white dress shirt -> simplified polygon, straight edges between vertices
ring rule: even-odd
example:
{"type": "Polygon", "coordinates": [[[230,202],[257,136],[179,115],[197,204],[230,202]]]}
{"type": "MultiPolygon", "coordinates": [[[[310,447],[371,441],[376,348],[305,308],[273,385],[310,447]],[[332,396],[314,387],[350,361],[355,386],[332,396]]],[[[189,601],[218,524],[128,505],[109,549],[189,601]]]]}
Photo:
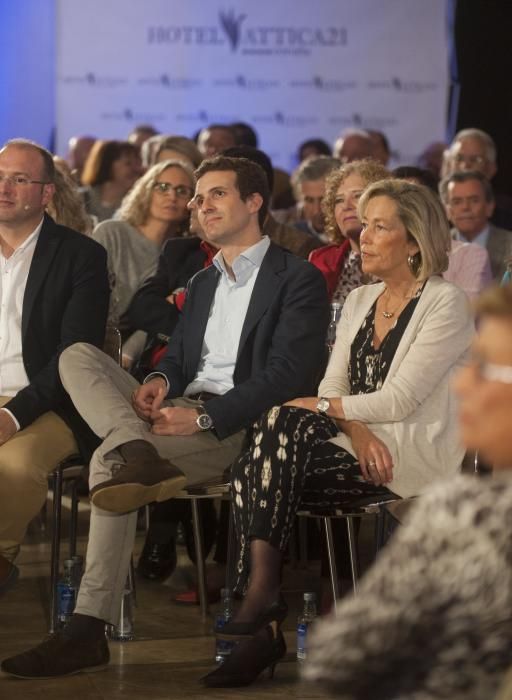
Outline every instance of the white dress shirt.
{"type": "Polygon", "coordinates": [[[228,274],[221,251],[214,256],[213,263],[221,273],[211,307],[202,347],[200,360],[196,377],[186,388],[184,394],[186,396],[204,391],[222,395],[234,387],[233,377],[242,329],[260,266],[270,244],[270,239],[265,236],[256,244],[247,249],[233,261],[232,268],[234,279],[228,274]]]}
{"type": "MultiPolygon", "coordinates": [[[[0,395],[12,397],[29,384],[29,380],[23,363],[22,348],[22,309],[27,280],[35,249],[43,221],[42,219],[38,226],[20,246],[7,259],[0,251],[0,395]]],[[[19,430],[19,424],[14,415],[7,409],[1,409],[10,414],[19,430]]]]}

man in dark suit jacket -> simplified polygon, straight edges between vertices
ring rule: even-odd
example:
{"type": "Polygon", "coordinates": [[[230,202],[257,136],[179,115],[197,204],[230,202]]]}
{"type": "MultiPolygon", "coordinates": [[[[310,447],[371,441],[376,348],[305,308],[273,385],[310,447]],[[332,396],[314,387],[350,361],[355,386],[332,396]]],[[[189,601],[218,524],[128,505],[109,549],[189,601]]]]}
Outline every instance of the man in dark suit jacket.
{"type": "Polygon", "coordinates": [[[512,254],[512,231],[499,228],[489,222],[495,207],[495,202],[492,186],[484,174],[478,171],[467,171],[453,172],[440,183],[440,192],[448,217],[453,225],[452,234],[457,239],[474,243],[486,248],[488,253],[493,277],[495,281],[501,281],[506,269],[506,261],[512,254]]]}
{"type": "Polygon", "coordinates": [[[194,205],[207,240],[220,249],[212,266],[197,273],[189,283],[183,313],[172,336],[166,357],[142,385],[90,345],[78,344],[66,350],[60,360],[60,375],[79,412],[103,441],[91,460],[91,499],[93,503],[87,561],[74,614],[66,631],[32,650],[2,662],[3,671],[22,677],[56,676],[105,664],[110,657],[104,634],[104,622],[116,622],[133,546],[138,508],[141,504],[172,498],[183,485],[221,474],[241,450],[248,430],[261,413],[296,396],[307,396],[314,392],[324,352],[329,312],[325,281],[317,269],[271,243],[261,232],[269,199],[268,183],[262,168],[246,159],[220,157],[205,161],[198,169],[194,205]]]}
{"type": "Polygon", "coordinates": [[[54,192],[54,168],[51,154],[31,142],[16,140],[7,143],[0,151],[0,407],[0,570],[0,592],[6,589],[17,577],[17,568],[11,563],[18,551],[28,523],[40,510],[47,493],[47,475],[62,459],[77,452],[77,443],[71,427],[78,431],[81,421],[62,385],[58,372],[58,355],[67,346],[79,341],[101,345],[104,336],[109,294],[105,252],[99,245],[81,234],[56,224],[44,211],[54,192]]]}

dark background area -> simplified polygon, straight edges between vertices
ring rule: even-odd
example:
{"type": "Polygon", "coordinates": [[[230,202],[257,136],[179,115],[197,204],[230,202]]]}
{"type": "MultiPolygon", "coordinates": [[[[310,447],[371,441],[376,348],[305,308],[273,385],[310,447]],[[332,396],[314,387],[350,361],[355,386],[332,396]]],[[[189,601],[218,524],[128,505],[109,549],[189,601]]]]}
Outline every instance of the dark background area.
{"type": "Polygon", "coordinates": [[[512,195],[512,92],[511,77],[512,55],[512,0],[458,0],[455,15],[455,43],[460,89],[456,130],[471,127],[479,128],[489,133],[496,142],[498,155],[498,172],[493,182],[496,191],[512,195]]]}

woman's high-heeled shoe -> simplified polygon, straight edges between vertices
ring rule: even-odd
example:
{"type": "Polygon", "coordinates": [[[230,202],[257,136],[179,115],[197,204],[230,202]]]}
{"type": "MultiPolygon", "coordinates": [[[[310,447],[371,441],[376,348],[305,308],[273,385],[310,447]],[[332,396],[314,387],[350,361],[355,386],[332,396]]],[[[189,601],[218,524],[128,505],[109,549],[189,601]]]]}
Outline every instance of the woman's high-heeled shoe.
{"type": "Polygon", "coordinates": [[[238,639],[243,639],[251,637],[263,628],[275,622],[279,627],[288,615],[288,606],[281,596],[279,600],[273,603],[259,614],[254,621],[246,622],[227,622],[220,631],[215,635],[220,639],[231,641],[238,639]]]}
{"type": "Polygon", "coordinates": [[[268,669],[271,678],[273,677],[276,664],[286,653],[286,645],[284,637],[277,623],[273,622],[262,629],[253,636],[238,642],[229,656],[223,664],[205,676],[201,680],[205,686],[213,688],[246,686],[252,684],[262,672],[268,669]]]}

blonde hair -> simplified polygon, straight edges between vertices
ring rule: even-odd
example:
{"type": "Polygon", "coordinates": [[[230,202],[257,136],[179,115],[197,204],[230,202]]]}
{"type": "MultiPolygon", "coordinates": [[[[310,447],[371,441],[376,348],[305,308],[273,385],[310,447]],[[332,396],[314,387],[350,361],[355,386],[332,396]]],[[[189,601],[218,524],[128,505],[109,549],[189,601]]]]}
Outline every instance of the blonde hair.
{"type": "MultiPolygon", "coordinates": [[[[153,165],[134,185],[122,201],[118,213],[118,217],[136,227],[146,223],[149,213],[151,199],[153,192],[153,186],[163,172],[170,168],[179,168],[190,178],[190,185],[193,189],[195,185],[195,178],[193,170],[187,163],[174,159],[165,161],[153,165]]],[[[184,221],[185,228],[188,228],[188,216],[184,221]]]]}
{"type": "Polygon", "coordinates": [[[512,321],[512,285],[511,283],[500,286],[494,285],[483,292],[475,304],[475,308],[477,315],[489,316],[493,316],[512,321]]]}
{"type": "Polygon", "coordinates": [[[410,239],[414,240],[419,247],[419,251],[410,265],[412,272],[418,280],[423,281],[433,275],[441,275],[448,267],[448,254],[451,248],[451,236],[447,218],[439,198],[427,187],[402,180],[394,179],[387,179],[373,184],[365,190],[358,204],[358,216],[362,219],[370,200],[376,197],[383,196],[388,197],[396,204],[398,216],[405,228],[410,239]]]}
{"type": "Polygon", "coordinates": [[[54,172],[53,181],[55,188],[54,194],[46,209],[48,213],[58,224],[63,225],[82,233],[86,234],[90,234],[93,227],[93,223],[86,211],[84,201],[73,178],[64,170],[56,166],[54,172]]]}
{"type": "Polygon", "coordinates": [[[344,240],[344,236],[341,231],[336,221],[335,214],[335,203],[338,190],[340,185],[348,177],[353,174],[359,175],[364,182],[366,187],[371,183],[391,177],[389,171],[379,163],[373,160],[367,159],[365,160],[353,161],[334,170],[329,174],[326,180],[326,190],[322,205],[322,209],[325,220],[325,231],[333,243],[339,244],[344,240]]]}

